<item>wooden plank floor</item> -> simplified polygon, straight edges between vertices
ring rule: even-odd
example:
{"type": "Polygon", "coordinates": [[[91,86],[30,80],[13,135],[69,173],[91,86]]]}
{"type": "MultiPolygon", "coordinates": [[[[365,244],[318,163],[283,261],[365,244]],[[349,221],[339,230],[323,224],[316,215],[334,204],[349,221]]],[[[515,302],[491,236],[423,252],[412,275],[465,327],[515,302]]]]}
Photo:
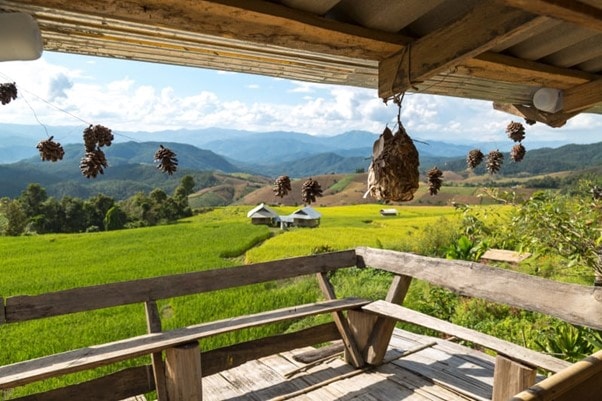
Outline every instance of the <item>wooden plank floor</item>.
{"type": "MultiPolygon", "coordinates": [[[[485,354],[448,341],[414,334],[396,329],[392,338],[386,358],[398,356],[401,352],[422,344],[437,343],[419,351],[355,376],[334,381],[305,393],[287,399],[298,401],[362,400],[369,401],[389,401],[396,400],[419,401],[446,401],[491,400],[494,358],[485,354]]],[[[204,400],[215,401],[272,400],[307,388],[312,385],[352,372],[353,368],[337,358],[299,373],[288,379],[284,378],[286,374],[305,365],[294,360],[293,356],[314,348],[305,348],[270,356],[249,362],[239,367],[203,378],[204,400]]]]}

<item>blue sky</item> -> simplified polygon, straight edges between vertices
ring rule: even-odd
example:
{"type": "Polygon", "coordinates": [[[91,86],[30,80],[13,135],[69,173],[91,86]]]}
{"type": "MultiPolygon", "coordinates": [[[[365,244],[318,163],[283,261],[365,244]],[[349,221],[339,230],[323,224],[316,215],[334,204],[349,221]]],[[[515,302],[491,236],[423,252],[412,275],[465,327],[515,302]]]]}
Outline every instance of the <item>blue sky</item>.
{"type": "MultiPolygon", "coordinates": [[[[20,91],[18,100],[0,108],[0,123],[36,124],[36,117],[45,125],[69,125],[102,124],[118,132],[174,130],[216,127],[255,131],[294,131],[317,135],[334,135],[353,130],[364,130],[379,134],[386,124],[393,125],[397,111],[393,103],[387,106],[378,98],[376,90],[300,82],[261,76],[121,60],[45,52],[41,59],[32,62],[0,62],[0,82],[15,81],[20,91]]],[[[493,110],[490,102],[409,93],[404,99],[402,122],[412,137],[421,140],[435,140],[458,143],[483,141],[506,143],[505,126],[516,117],[493,110]]],[[[563,128],[555,129],[539,124],[527,128],[527,142],[553,141],[590,143],[602,141],[602,115],[583,114],[573,119],[563,128]]]]}

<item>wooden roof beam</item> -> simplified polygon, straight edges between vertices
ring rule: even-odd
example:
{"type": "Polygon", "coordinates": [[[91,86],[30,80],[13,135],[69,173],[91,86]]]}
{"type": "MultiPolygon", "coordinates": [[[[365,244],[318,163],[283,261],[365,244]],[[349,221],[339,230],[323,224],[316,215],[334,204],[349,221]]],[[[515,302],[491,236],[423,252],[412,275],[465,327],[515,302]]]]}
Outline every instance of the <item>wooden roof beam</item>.
{"type": "Polygon", "coordinates": [[[529,12],[550,17],[579,25],[579,26],[597,31],[602,33],[602,9],[574,0],[504,0],[505,4],[529,12]]]}
{"type": "Polygon", "coordinates": [[[538,110],[534,107],[516,104],[500,103],[494,102],[492,107],[496,110],[501,111],[529,120],[540,122],[554,128],[558,128],[564,126],[568,120],[579,113],[549,113],[538,110]]]}
{"type": "Polygon", "coordinates": [[[513,8],[504,6],[492,1],[482,1],[457,21],[417,40],[392,56],[379,62],[379,97],[385,99],[412,88],[413,84],[423,81],[435,75],[446,71],[465,60],[485,52],[499,43],[513,36],[524,32],[545,21],[545,17],[541,17],[513,8]]]}
{"type": "Polygon", "coordinates": [[[104,1],[94,0],[8,0],[0,1],[0,5],[19,7],[32,6],[44,10],[57,10],[133,22],[214,36],[241,40],[255,43],[347,57],[378,60],[385,54],[392,54],[412,39],[402,35],[377,31],[320,17],[270,2],[254,0],[200,0],[190,1],[134,0],[125,1],[109,0],[104,1]]]}
{"type": "Polygon", "coordinates": [[[579,112],[585,110],[594,106],[602,101],[602,78],[590,82],[564,90],[563,97],[563,112],[568,113],[579,112]]]}

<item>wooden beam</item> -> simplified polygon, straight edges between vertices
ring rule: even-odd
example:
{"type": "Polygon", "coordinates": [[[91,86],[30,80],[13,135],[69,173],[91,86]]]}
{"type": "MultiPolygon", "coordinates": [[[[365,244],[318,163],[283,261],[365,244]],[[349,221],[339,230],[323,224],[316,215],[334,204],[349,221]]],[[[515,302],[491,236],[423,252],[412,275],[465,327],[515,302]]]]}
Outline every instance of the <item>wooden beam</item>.
{"type": "Polygon", "coordinates": [[[554,18],[575,24],[584,28],[587,28],[595,31],[602,32],[602,9],[585,3],[585,2],[573,0],[503,0],[508,6],[515,7],[525,11],[554,18]]]}
{"type": "MultiPolygon", "coordinates": [[[[156,352],[150,355],[153,369],[153,375],[157,392],[157,401],[168,401],[169,399],[167,395],[166,385],[165,366],[162,356],[162,352],[156,352]]],[[[145,304],[145,309],[147,324],[147,333],[158,333],[162,332],[162,325],[160,315],[156,301],[147,301],[145,304]]]]}
{"type": "Polygon", "coordinates": [[[445,71],[465,60],[476,56],[495,46],[502,41],[524,32],[545,21],[545,18],[523,12],[513,8],[502,6],[492,1],[482,1],[460,19],[453,23],[417,40],[408,46],[401,52],[384,60],[379,63],[379,97],[388,98],[397,93],[403,92],[411,88],[414,83],[423,81],[437,74],[445,71]]]}
{"type": "Polygon", "coordinates": [[[215,269],[129,281],[77,288],[32,296],[16,296],[5,299],[7,323],[21,321],[128,304],[187,295],[294,277],[322,272],[326,272],[340,268],[355,266],[356,262],[355,251],[345,251],[300,257],[228,268],[215,269]]]}
{"type": "Polygon", "coordinates": [[[168,397],[169,401],[202,401],[202,392],[201,377],[202,379],[201,367],[200,348],[198,342],[193,342],[172,348],[166,350],[166,380],[168,397]]]}
{"type": "Polygon", "coordinates": [[[115,1],[81,0],[76,1],[56,0],[18,0],[19,4],[59,10],[86,15],[90,14],[96,16],[176,29],[181,31],[202,33],[202,34],[274,46],[293,48],[329,54],[372,59],[379,59],[384,52],[390,54],[398,50],[400,45],[408,43],[409,39],[402,35],[373,30],[320,17],[271,2],[256,0],[205,0],[183,1],[145,0],[115,1]]]}
{"type": "Polygon", "coordinates": [[[465,60],[458,64],[454,69],[455,73],[465,75],[498,81],[522,84],[535,87],[551,87],[561,89],[567,89],[571,87],[583,84],[598,78],[598,75],[587,73],[582,71],[552,66],[534,61],[520,59],[506,55],[491,52],[487,52],[470,59],[465,60]]]}
{"type": "Polygon", "coordinates": [[[370,302],[361,299],[347,298],[285,308],[257,314],[243,316],[190,326],[166,332],[148,334],[113,342],[74,350],[0,367],[0,389],[11,388],[47,378],[80,371],[121,361],[171,348],[175,346],[208,337],[243,329],[316,315],[344,310],[360,308],[370,302]]]}
{"type": "MultiPolygon", "coordinates": [[[[364,361],[355,340],[347,318],[343,315],[342,311],[334,311],[332,314],[333,319],[339,331],[345,347],[345,357],[347,361],[357,368],[364,366],[364,361]]],[[[320,287],[326,299],[331,301],[337,299],[333,287],[325,273],[317,273],[317,279],[320,287]]]]}
{"type": "Polygon", "coordinates": [[[383,316],[394,318],[400,321],[410,323],[454,336],[461,339],[469,341],[503,354],[528,365],[537,366],[553,372],[557,372],[571,365],[570,363],[548,355],[537,352],[501,339],[436,318],[401,306],[389,303],[385,301],[376,301],[362,307],[363,311],[371,312],[383,316]]]}
{"type": "Polygon", "coordinates": [[[602,102],[602,78],[565,90],[563,96],[563,112],[568,113],[579,112],[592,107],[601,102],[602,102]]]}
{"type": "Polygon", "coordinates": [[[541,111],[533,107],[515,104],[502,103],[494,102],[492,107],[496,110],[501,111],[524,118],[525,119],[532,120],[543,123],[551,127],[556,128],[564,126],[568,120],[579,113],[563,113],[559,112],[555,113],[549,113],[541,111]]]}
{"type": "Polygon", "coordinates": [[[509,358],[502,355],[497,355],[495,363],[493,389],[492,401],[507,401],[516,394],[535,384],[536,374],[536,369],[530,366],[526,366],[509,358]]]}
{"type": "Polygon", "coordinates": [[[411,276],[451,290],[465,296],[480,298],[490,301],[546,314],[574,324],[602,330],[602,288],[598,287],[563,283],[473,262],[435,258],[394,251],[370,248],[356,248],[357,255],[362,258],[365,265],[399,274],[411,276]]]}
{"type": "MultiPolygon", "coordinates": [[[[379,316],[375,324],[369,339],[365,357],[367,362],[371,364],[380,364],[383,360],[387,350],[396,323],[395,319],[379,316]]],[[[395,275],[390,286],[387,296],[385,301],[396,304],[402,304],[409,289],[412,280],[412,276],[402,275],[395,275]]]]}
{"type": "Polygon", "coordinates": [[[600,399],[600,390],[602,387],[602,350],[555,374],[513,397],[510,401],[595,401],[600,399]]]}

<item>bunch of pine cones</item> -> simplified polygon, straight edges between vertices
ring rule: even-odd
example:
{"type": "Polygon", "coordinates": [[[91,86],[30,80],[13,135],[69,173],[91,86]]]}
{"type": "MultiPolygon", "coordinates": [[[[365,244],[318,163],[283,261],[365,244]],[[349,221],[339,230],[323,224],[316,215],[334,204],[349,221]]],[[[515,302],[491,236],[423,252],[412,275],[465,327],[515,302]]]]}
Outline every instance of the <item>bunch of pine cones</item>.
{"type": "Polygon", "coordinates": [[[108,168],[108,165],[105,154],[100,148],[103,146],[110,146],[114,137],[111,130],[101,125],[91,125],[87,128],[83,130],[83,135],[85,150],[85,154],[80,163],[80,169],[83,175],[87,178],[95,178],[99,173],[104,175],[104,168],[108,168]]]}
{"type": "Polygon", "coordinates": [[[17,88],[15,83],[2,83],[4,84],[0,84],[0,100],[3,106],[9,103],[17,98],[17,88]]]}
{"type": "Polygon", "coordinates": [[[526,153],[526,148],[522,145],[522,141],[525,137],[525,130],[522,124],[517,122],[512,121],[506,128],[506,132],[509,138],[518,143],[513,146],[510,153],[510,157],[516,162],[522,161],[526,153]]]}
{"type": "Polygon", "coordinates": [[[177,169],[178,161],[174,152],[160,144],[160,148],[155,152],[154,156],[154,160],[158,163],[157,168],[162,171],[168,174],[168,175],[172,175],[177,169]]]}
{"type": "Polygon", "coordinates": [[[55,162],[59,160],[62,160],[65,152],[61,144],[53,141],[53,135],[49,139],[39,142],[36,146],[40,153],[41,161],[50,161],[55,162]]]}
{"type": "Polygon", "coordinates": [[[310,204],[316,201],[316,197],[322,197],[322,190],[320,184],[315,180],[310,178],[304,182],[302,186],[302,199],[305,204],[310,204]]]}
{"type": "Polygon", "coordinates": [[[282,198],[288,194],[291,190],[291,182],[289,177],[285,175],[283,176],[279,176],[275,181],[272,188],[276,196],[282,198]]]}
{"type": "Polygon", "coordinates": [[[442,178],[443,172],[435,166],[427,172],[428,179],[427,179],[429,187],[429,192],[431,196],[436,195],[439,191],[441,187],[442,183],[442,178]]]}

